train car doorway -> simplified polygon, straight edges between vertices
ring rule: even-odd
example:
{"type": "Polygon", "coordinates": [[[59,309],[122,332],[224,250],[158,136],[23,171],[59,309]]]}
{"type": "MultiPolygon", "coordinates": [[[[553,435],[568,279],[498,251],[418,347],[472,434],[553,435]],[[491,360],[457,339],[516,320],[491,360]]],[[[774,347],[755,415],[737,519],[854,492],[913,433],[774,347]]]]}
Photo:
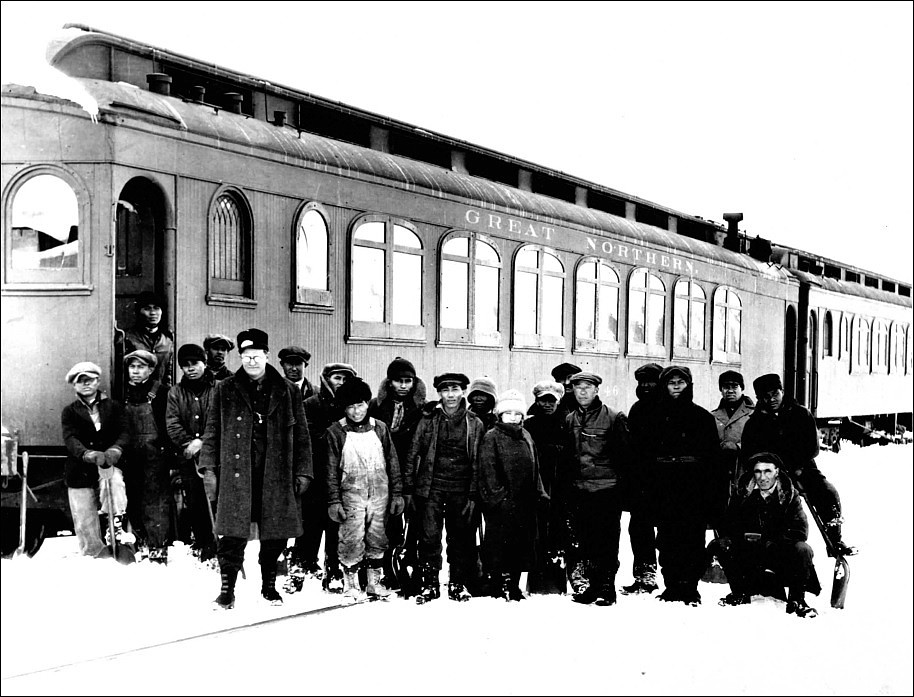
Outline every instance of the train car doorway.
{"type": "MultiPolygon", "coordinates": [[[[137,177],[130,180],[124,187],[117,201],[116,220],[116,257],[114,314],[115,336],[115,358],[114,389],[119,398],[123,398],[123,372],[120,367],[124,352],[123,333],[132,326],[135,320],[134,303],[137,296],[147,289],[167,298],[166,289],[171,285],[166,277],[165,250],[165,235],[166,219],[165,200],[159,186],[142,177],[137,177]]],[[[163,323],[172,327],[171,308],[163,307],[163,323]]]]}
{"type": "Polygon", "coordinates": [[[818,321],[816,312],[811,311],[808,318],[806,368],[806,406],[815,417],[817,411],[818,391],[818,348],[819,342],[818,321]]]}
{"type": "Polygon", "coordinates": [[[784,353],[784,369],[783,382],[785,394],[790,397],[795,398],[796,394],[797,333],[797,315],[794,306],[788,306],[786,311],[784,353]]]}

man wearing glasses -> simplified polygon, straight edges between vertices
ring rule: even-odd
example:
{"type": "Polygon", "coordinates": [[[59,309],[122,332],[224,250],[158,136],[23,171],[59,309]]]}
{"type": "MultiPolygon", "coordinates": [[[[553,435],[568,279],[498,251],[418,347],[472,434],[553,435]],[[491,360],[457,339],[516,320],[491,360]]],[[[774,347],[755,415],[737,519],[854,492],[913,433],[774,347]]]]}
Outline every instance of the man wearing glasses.
{"type": "Polygon", "coordinates": [[[221,578],[221,591],[215,602],[216,608],[231,609],[234,605],[234,585],[243,561],[248,538],[260,539],[259,563],[261,568],[262,596],[270,605],[280,605],[283,600],[275,588],[276,563],[289,538],[302,535],[302,523],[297,499],[308,487],[313,475],[310,437],[301,398],[296,388],[269,364],[268,334],[254,328],[240,332],[237,343],[243,368],[216,385],[209,409],[200,457],[200,471],[214,470],[218,477],[218,507],[216,517],[217,549],[221,578]]]}

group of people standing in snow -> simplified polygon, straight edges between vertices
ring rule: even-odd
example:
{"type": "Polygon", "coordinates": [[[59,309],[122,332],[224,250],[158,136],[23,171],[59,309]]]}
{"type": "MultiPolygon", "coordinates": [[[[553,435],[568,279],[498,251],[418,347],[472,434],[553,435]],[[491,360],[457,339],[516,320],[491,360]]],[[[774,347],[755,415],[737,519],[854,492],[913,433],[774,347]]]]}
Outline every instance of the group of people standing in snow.
{"type": "Polygon", "coordinates": [[[819,591],[799,492],[804,492],[827,525],[830,541],[841,554],[855,553],[841,539],[838,493],[817,468],[818,432],[810,412],[786,397],[778,375],[762,375],[753,382],[758,406],[744,392],[743,376],[733,370],[720,374],[721,403],[712,413],[692,402],[692,375],[688,367],[647,364],[635,370],[637,400],[625,414],[600,400],[601,376],[565,362],[532,388],[532,406],[518,390],[500,391],[487,376],[472,380],[461,372],[441,372],[431,383],[439,399],[427,401],[427,386],[408,359],[393,358],[375,396],[351,364],[326,363],[316,390],[303,375],[311,353],[296,345],[278,352],[282,374],[270,364],[269,335],[253,327],[236,336],[242,367],[233,373],[225,367],[225,356],[237,343],[225,335],[208,335],[202,345],[184,344],[175,355],[183,377],[177,385],[169,386],[175,340],[161,325],[161,301],[149,292],[136,299],[137,327],[126,335],[126,404],[109,399],[99,388],[102,369],[90,362],[77,363],[66,376],[77,397],[62,413],[70,504],[81,553],[95,556],[105,549],[97,512],[110,513],[116,538],[136,536],[151,561],[166,563],[169,540],[190,540],[201,559],[217,558],[222,585],[215,606],[231,609],[248,539],[258,539],[263,599],[275,605],[283,602],[276,588],[278,561],[285,556],[285,594],[299,592],[308,577],[353,601],[399,593],[422,604],[439,597],[445,530],[449,572],[447,596],[459,602],[481,594],[522,601],[521,576],[526,571],[529,593],[569,593],[576,603],[615,605],[622,511],[629,510],[634,582],[621,588],[624,595],[658,591],[658,561],[664,587],[660,600],[696,605],[702,601],[697,587],[712,553],[724,567],[732,589],[721,605],[745,604],[772,572],[789,589],[787,610],[801,617],[815,616],[804,594],[819,591]],[[174,516],[175,486],[181,490],[184,516],[174,516]],[[706,549],[706,529],[715,530],[715,541],[706,549]],[[318,557],[323,538],[323,569],[318,557]]]}

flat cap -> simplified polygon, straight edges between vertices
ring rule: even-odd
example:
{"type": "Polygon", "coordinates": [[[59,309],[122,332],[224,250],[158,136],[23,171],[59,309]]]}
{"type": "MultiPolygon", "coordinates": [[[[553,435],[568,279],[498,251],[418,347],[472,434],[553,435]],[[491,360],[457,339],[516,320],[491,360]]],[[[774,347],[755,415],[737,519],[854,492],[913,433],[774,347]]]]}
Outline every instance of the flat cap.
{"type": "Polygon", "coordinates": [[[435,376],[433,382],[433,387],[437,390],[446,385],[455,384],[459,385],[462,389],[466,389],[470,381],[468,377],[461,373],[449,372],[438,376],[435,376]]]}
{"type": "Polygon", "coordinates": [[[602,382],[602,378],[594,373],[588,372],[579,372],[572,375],[570,379],[571,384],[584,381],[589,382],[598,387],[602,382]]]}
{"type": "Polygon", "coordinates": [[[533,386],[532,390],[535,400],[545,395],[552,395],[558,402],[564,397],[565,389],[561,383],[552,381],[542,381],[533,386]]]}
{"type": "Polygon", "coordinates": [[[663,369],[658,363],[648,363],[637,368],[634,372],[634,377],[640,382],[658,382],[663,369]]]}
{"type": "Polygon", "coordinates": [[[94,363],[85,361],[76,364],[66,373],[66,382],[71,384],[78,380],[81,375],[88,375],[94,377],[100,377],[102,371],[100,367],[94,363]]]}
{"type": "Polygon", "coordinates": [[[278,357],[281,362],[289,360],[305,362],[309,362],[311,357],[310,352],[300,346],[292,345],[279,350],[278,357]]]}
{"type": "Polygon", "coordinates": [[[226,346],[226,350],[232,350],[235,346],[235,342],[227,336],[219,334],[208,334],[203,341],[203,345],[204,349],[208,349],[216,347],[220,344],[224,344],[226,346]]]}
{"type": "Polygon", "coordinates": [[[158,362],[156,355],[153,353],[143,349],[138,349],[124,356],[123,362],[126,367],[133,360],[139,360],[149,366],[150,368],[155,369],[158,362]]]}

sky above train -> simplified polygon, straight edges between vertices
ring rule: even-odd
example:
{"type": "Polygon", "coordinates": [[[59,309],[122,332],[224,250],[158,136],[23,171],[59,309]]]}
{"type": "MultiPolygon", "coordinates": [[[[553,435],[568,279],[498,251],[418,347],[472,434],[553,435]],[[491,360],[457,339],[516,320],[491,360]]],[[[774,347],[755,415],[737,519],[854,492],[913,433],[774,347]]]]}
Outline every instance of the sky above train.
{"type": "Polygon", "coordinates": [[[210,3],[2,2],[2,82],[38,81],[46,43],[66,22],[80,23],[373,112],[573,175],[686,213],[722,223],[724,212],[743,212],[740,230],[910,283],[914,279],[912,247],[912,152],[912,3],[760,3],[497,3],[232,2],[215,7],[210,3]]]}

